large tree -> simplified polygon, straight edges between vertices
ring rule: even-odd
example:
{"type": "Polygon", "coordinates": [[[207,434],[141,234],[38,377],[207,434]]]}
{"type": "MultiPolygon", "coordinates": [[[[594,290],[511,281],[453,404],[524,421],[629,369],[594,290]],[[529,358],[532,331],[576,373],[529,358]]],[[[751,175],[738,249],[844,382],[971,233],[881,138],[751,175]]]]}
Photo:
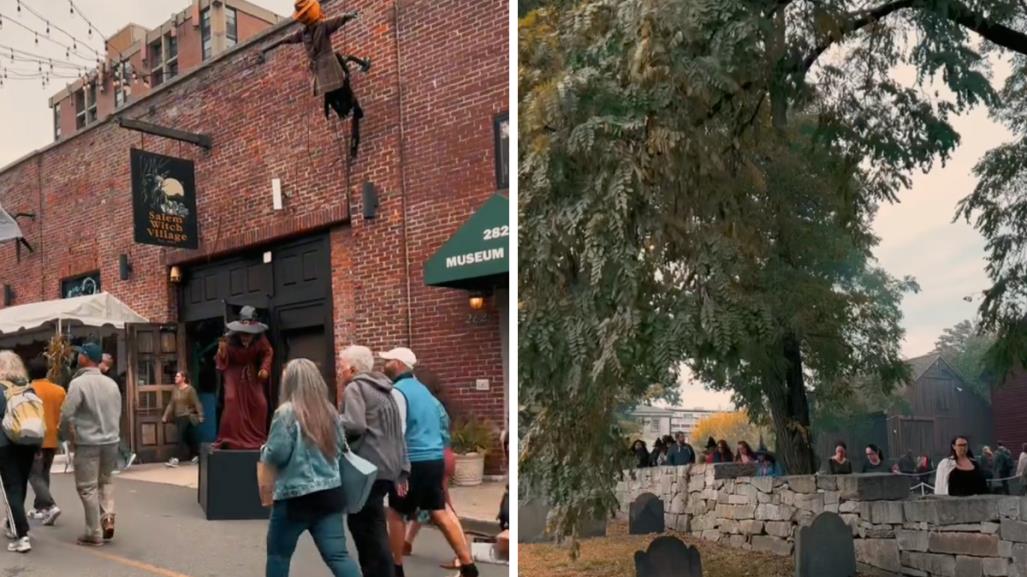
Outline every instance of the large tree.
{"type": "Polygon", "coordinates": [[[791,473],[815,470],[807,391],[827,400],[852,395],[862,386],[884,392],[909,375],[897,352],[902,336],[899,306],[902,292],[916,288],[911,279],[894,279],[878,267],[870,254],[877,241],[869,228],[878,205],[895,201],[913,173],[945,160],[960,140],[948,118],[980,103],[999,111],[1004,103],[988,79],[985,50],[1004,49],[1027,54],[1022,0],[963,3],[949,0],[905,0],[875,4],[849,0],[551,0],[522,19],[520,29],[520,379],[525,487],[547,493],[557,510],[555,531],[572,535],[578,520],[613,508],[612,482],[624,460],[615,424],[616,410],[658,382],[674,382],[674,367],[682,360],[708,385],[734,391],[736,402],[756,417],[770,413],[781,459],[791,473]],[[900,82],[892,72],[901,64],[917,71],[912,82],[900,82]]]}

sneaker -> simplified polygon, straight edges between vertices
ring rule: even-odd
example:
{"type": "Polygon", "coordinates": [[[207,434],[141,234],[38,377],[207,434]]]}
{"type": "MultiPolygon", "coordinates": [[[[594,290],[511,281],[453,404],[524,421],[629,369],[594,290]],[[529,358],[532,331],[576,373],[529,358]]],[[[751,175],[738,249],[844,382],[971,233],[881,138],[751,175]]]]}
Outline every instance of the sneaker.
{"type": "Polygon", "coordinates": [[[46,526],[54,526],[57,519],[61,514],[61,510],[55,505],[45,512],[42,518],[42,524],[46,526]]]}
{"type": "Polygon", "coordinates": [[[103,517],[101,521],[101,525],[103,533],[103,540],[110,540],[114,537],[115,531],[115,523],[114,514],[103,517]]]}
{"type": "Polygon", "coordinates": [[[199,458],[200,457],[196,456],[192,458],[190,462],[193,464],[198,464],[199,462],[199,458]]]}
{"type": "Polygon", "coordinates": [[[12,542],[8,544],[8,551],[11,552],[27,553],[31,550],[31,546],[29,537],[25,536],[12,542]]]}
{"type": "Polygon", "coordinates": [[[174,468],[179,466],[179,459],[175,458],[171,458],[166,464],[165,462],[165,466],[170,468],[174,468]]]}
{"type": "Polygon", "coordinates": [[[103,540],[98,538],[83,536],[77,537],[76,543],[79,545],[84,546],[99,547],[105,544],[103,540]]]}
{"type": "Polygon", "coordinates": [[[28,519],[33,520],[39,520],[45,518],[46,514],[46,510],[40,509],[32,509],[26,513],[28,519]]]}

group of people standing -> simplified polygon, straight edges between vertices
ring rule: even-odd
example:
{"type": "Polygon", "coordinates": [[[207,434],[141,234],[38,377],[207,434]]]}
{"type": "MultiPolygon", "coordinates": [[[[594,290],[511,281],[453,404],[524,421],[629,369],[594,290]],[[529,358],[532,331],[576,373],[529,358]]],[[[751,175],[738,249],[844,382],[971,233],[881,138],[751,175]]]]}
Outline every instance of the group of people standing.
{"type": "Polygon", "coordinates": [[[11,438],[6,430],[0,430],[0,469],[10,521],[5,524],[5,532],[10,541],[8,551],[23,553],[31,551],[29,517],[41,520],[44,526],[53,526],[61,513],[49,490],[50,480],[49,472],[58,446],[58,432],[74,447],[73,456],[75,483],[84,509],[85,531],[77,540],[78,545],[99,546],[114,538],[115,516],[112,477],[120,452],[121,393],[116,382],[105,374],[104,355],[98,343],[87,343],[74,349],[77,354],[79,368],[66,390],[47,380],[47,363],[41,358],[32,359],[27,370],[21,358],[13,351],[0,351],[0,415],[7,416],[8,406],[14,399],[37,398],[41,405],[45,434],[38,445],[33,438],[11,438]],[[32,512],[24,510],[30,481],[36,496],[32,512]]]}
{"type": "Polygon", "coordinates": [[[667,435],[655,441],[651,453],[643,440],[637,440],[633,443],[632,450],[636,468],[667,466],[680,466],[698,463],[753,463],[757,465],[757,474],[761,476],[774,476],[782,474],[774,455],[762,446],[755,452],[747,441],[739,441],[733,454],[727,441],[723,439],[717,441],[709,436],[705,449],[699,454],[687,440],[685,433],[679,432],[673,437],[667,435]]]}
{"type": "Polygon", "coordinates": [[[830,474],[875,473],[889,473],[907,475],[913,482],[932,486],[936,495],[967,496],[996,492],[1010,494],[1010,481],[1016,479],[1020,481],[1021,493],[1023,487],[1027,487],[1027,442],[1023,446],[1019,458],[1015,461],[1011,453],[1000,440],[995,451],[985,445],[980,459],[974,457],[968,437],[958,436],[951,441],[949,455],[940,461],[935,470],[929,455],[923,454],[914,460],[912,452],[908,452],[889,468],[880,448],[872,444],[865,446],[865,456],[857,472],[848,456],[846,443],[840,441],[836,443],[835,452],[827,462],[826,472],[830,474]]]}

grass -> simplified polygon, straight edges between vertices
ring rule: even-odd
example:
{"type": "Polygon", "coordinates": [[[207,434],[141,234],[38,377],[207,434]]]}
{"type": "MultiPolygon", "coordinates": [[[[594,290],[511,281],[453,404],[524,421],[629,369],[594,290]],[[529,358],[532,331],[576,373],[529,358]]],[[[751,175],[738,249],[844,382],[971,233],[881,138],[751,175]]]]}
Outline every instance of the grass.
{"type": "MultiPolygon", "coordinates": [[[[582,540],[579,560],[571,561],[568,548],[551,544],[522,544],[518,546],[519,572],[523,575],[544,575],[548,577],[636,577],[634,562],[634,552],[646,549],[651,541],[660,535],[628,535],[626,523],[611,523],[608,528],[608,537],[582,540]]],[[[734,549],[726,545],[705,541],[685,534],[669,531],[664,535],[674,535],[680,538],[687,544],[695,546],[700,550],[704,577],[795,577],[794,559],[756,552],[734,549]]]]}

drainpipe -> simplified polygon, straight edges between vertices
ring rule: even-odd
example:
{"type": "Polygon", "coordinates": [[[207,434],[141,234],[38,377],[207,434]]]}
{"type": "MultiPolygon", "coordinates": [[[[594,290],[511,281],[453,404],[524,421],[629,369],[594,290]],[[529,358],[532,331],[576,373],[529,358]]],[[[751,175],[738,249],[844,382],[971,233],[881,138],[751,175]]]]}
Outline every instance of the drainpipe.
{"type": "Polygon", "coordinates": [[[408,346],[412,346],[413,333],[412,328],[412,302],[410,264],[410,256],[407,225],[408,217],[408,205],[405,163],[405,125],[403,113],[403,86],[401,72],[401,54],[400,31],[401,11],[400,4],[403,0],[394,0],[394,17],[395,21],[394,30],[395,47],[397,62],[396,72],[397,86],[397,105],[399,121],[399,148],[398,155],[400,178],[400,191],[402,203],[402,221],[401,225],[404,257],[404,272],[405,276],[407,340],[408,346]]]}

